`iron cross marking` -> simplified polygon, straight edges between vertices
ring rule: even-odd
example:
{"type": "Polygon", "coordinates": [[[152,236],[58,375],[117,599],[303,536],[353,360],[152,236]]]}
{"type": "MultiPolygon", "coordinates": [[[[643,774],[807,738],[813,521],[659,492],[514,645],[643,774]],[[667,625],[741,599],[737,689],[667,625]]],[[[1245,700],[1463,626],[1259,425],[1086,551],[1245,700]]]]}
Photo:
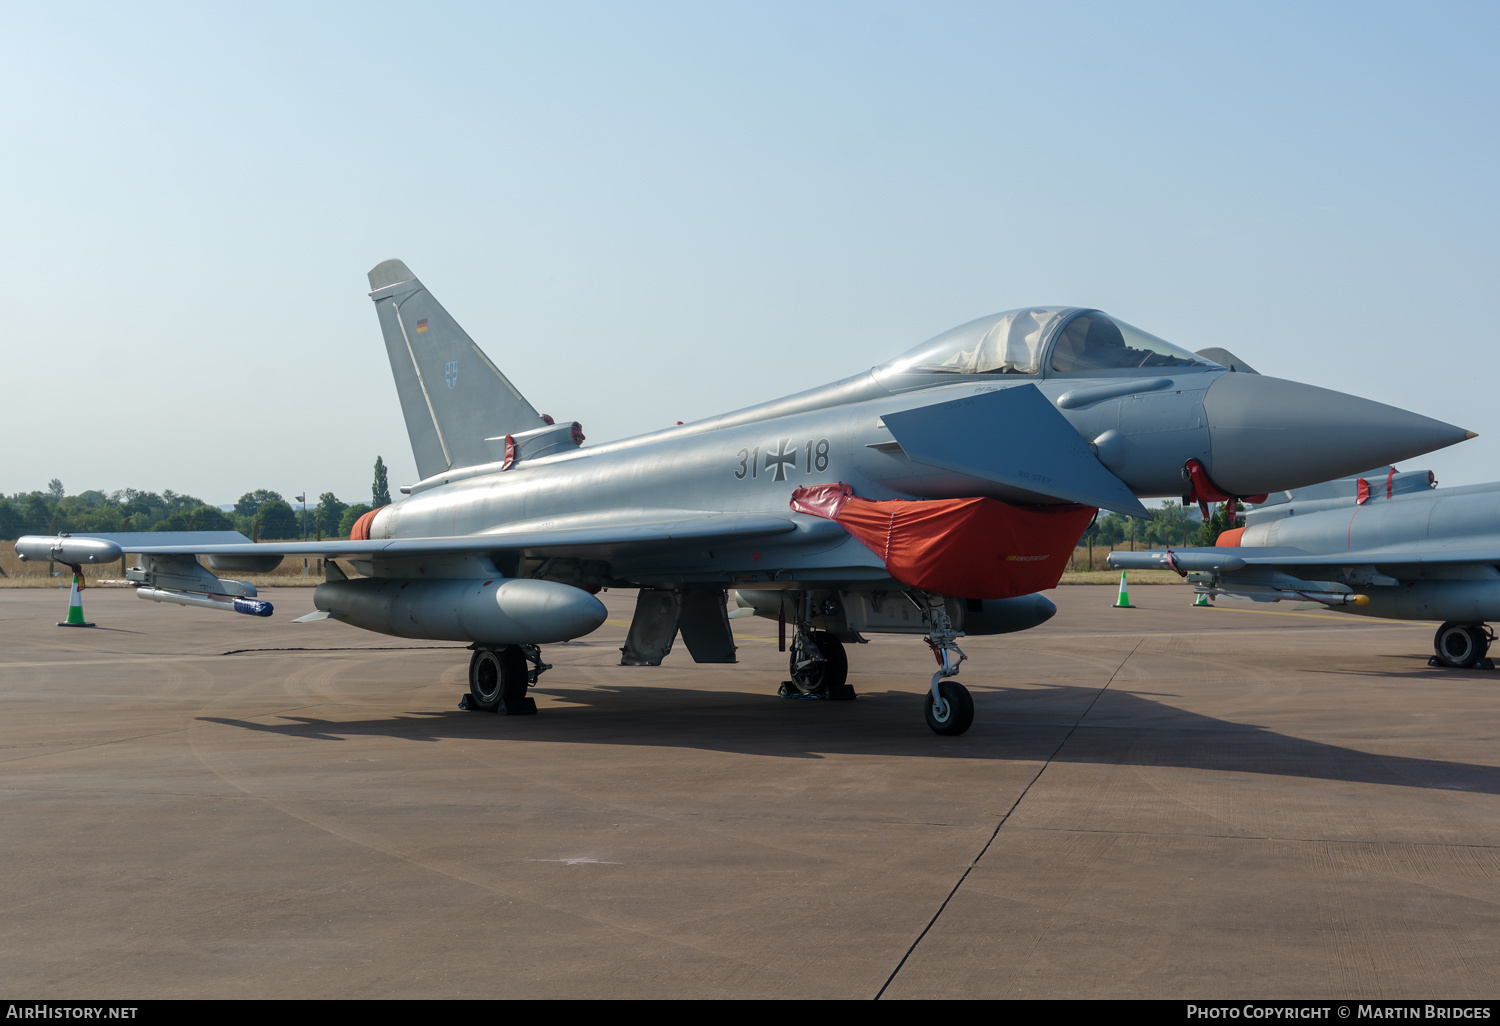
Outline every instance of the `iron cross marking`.
{"type": "Polygon", "coordinates": [[[779,444],[779,452],[774,452],[767,448],[765,468],[773,472],[772,481],[786,481],[789,476],[788,467],[795,468],[796,462],[796,451],[795,447],[789,447],[790,439],[782,439],[779,444]]]}

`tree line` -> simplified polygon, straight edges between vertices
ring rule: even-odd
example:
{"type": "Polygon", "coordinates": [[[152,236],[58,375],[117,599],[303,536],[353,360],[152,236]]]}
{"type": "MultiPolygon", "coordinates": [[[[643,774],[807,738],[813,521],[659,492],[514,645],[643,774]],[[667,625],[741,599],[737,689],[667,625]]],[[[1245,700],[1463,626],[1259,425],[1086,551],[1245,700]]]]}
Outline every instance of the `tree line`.
{"type": "Polygon", "coordinates": [[[1233,526],[1244,526],[1245,520],[1240,514],[1231,525],[1224,504],[1217,505],[1208,521],[1202,520],[1196,509],[1172,504],[1153,510],[1154,520],[1142,521],[1115,513],[1106,513],[1098,517],[1085,532],[1080,545],[1111,549],[1133,547],[1139,549],[1198,546],[1213,546],[1221,533],[1233,526]]]}
{"type": "Polygon", "coordinates": [[[144,532],[149,531],[238,531],[254,540],[347,537],[360,515],[391,502],[383,459],[377,458],[370,503],[345,503],[330,492],[321,493],[316,504],[296,509],[276,490],[259,489],[243,494],[230,512],[205,503],[201,498],[168,490],[159,493],[127,488],[108,493],[94,489],[68,496],[61,481],[55,477],[44,491],[20,492],[0,498],[0,538],[12,539],[28,534],[144,532]]]}

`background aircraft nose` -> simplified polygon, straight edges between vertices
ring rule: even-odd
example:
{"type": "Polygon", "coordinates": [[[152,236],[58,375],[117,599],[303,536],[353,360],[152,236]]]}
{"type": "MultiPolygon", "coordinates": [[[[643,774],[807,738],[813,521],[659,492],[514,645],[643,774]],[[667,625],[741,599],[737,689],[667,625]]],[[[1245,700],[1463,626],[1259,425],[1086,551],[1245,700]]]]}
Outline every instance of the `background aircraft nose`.
{"type": "Polygon", "coordinates": [[[1304,486],[1414,457],[1476,436],[1470,431],[1397,408],[1307,384],[1246,373],[1230,373],[1220,376],[1205,394],[1204,404],[1211,444],[1210,477],[1216,485],[1232,494],[1249,495],[1304,486]]]}

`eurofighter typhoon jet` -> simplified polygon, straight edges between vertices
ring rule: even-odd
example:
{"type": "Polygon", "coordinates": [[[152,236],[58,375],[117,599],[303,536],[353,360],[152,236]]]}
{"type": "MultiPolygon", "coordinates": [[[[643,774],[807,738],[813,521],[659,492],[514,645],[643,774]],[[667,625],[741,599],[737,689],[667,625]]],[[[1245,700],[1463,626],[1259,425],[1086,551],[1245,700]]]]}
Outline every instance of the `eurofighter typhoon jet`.
{"type": "Polygon", "coordinates": [[[1430,471],[1400,472],[1390,466],[1371,473],[1277,494],[1246,514],[1247,526],[1222,533],[1215,547],[1110,553],[1109,563],[1116,568],[1168,568],[1186,577],[1200,594],[1270,602],[1285,600],[1313,601],[1354,614],[1382,618],[1442,622],[1435,633],[1433,664],[1457,668],[1479,666],[1495,636],[1485,624],[1500,617],[1500,482],[1439,490],[1430,471]]]}
{"type": "Polygon", "coordinates": [[[471,650],[466,708],[534,713],[527,689],[546,668],[539,646],[585,636],[605,622],[600,587],[640,589],[621,664],[657,666],[679,635],[696,662],[735,662],[726,590],[735,589],[739,611],[777,620],[790,643],[790,695],[853,698],[846,647],[871,633],[909,634],[926,642],[938,662],[924,703],[927,722],[937,734],[962,734],[973,721],[972,697],[953,677],[964,659],[959,637],[1026,630],[1050,618],[1056,606],[1036,592],[1054,587],[1098,507],[1149,517],[1138,497],[1185,495],[1214,500],[1298,487],[1434,450],[1472,436],[1446,423],[1333,391],[1244,372],[1227,351],[1188,352],[1095,309],[1057,307],[1011,310],[961,325],[884,364],[834,383],[711,419],[587,448],[579,424],[540,415],[401,261],[388,259],[369,272],[369,282],[420,476],[400,500],[362,517],[348,541],[253,544],[247,539],[108,535],[21,538],[18,554],[77,565],[140,555],[127,574],[144,598],[269,613],[247,583],[220,579],[195,558],[221,573],[267,572],[285,556],[325,557],[328,573],[309,616],[407,638],[469,642],[471,650]],[[348,578],[333,559],[347,560],[360,575],[348,578]]]}

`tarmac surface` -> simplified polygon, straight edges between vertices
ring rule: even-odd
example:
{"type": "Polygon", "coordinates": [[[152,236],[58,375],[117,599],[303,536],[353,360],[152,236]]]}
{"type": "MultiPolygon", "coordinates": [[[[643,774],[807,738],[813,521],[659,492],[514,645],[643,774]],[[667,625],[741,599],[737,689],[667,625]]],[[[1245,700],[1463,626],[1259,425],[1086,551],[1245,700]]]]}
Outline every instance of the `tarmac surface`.
{"type": "Polygon", "coordinates": [[[1500,994],[1500,674],[1428,668],[1433,627],[1235,602],[1195,610],[1184,587],[1136,587],[1133,610],[1112,610],[1112,587],[1060,587],[1058,617],[1027,634],[964,640],[977,719],[963,738],[933,736],[921,712],[933,661],[918,638],[879,637],[850,651],[856,703],[788,701],[774,695],[787,670],[771,622],[738,618],[739,666],[695,666],[680,643],[661,668],[616,666],[634,594],[606,593],[612,620],[589,639],[543,650],[554,666],[535,689],[536,718],[460,712],[468,654],[461,646],[390,639],[333,623],[290,624],[313,606],[311,589],[265,590],[278,609],[271,620],[141,602],[127,590],[89,589],[83,604],[96,629],[60,629],[66,592],[0,590],[0,988],[15,998],[819,997],[1492,998],[1500,994]]]}

